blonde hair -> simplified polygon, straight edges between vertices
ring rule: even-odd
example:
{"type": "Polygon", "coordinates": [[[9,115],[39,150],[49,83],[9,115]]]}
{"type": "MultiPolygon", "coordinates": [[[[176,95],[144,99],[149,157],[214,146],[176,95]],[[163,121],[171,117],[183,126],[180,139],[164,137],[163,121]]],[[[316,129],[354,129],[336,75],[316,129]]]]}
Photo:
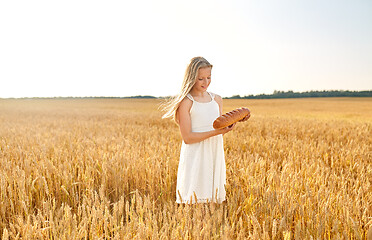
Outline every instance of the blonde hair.
{"type": "Polygon", "coordinates": [[[168,100],[163,104],[162,109],[165,113],[162,118],[171,118],[177,123],[178,123],[177,118],[177,111],[179,106],[181,102],[191,90],[195,83],[198,76],[198,73],[199,69],[204,68],[210,67],[211,68],[214,66],[208,62],[205,58],[201,57],[195,57],[193,58],[192,58],[186,69],[181,89],[180,94],[168,100]]]}

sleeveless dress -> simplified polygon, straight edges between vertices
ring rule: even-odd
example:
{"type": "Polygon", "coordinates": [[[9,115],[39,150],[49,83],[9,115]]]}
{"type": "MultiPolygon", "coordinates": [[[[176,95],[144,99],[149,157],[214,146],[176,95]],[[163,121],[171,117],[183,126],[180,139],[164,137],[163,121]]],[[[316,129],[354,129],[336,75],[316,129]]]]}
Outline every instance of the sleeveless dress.
{"type": "MultiPolygon", "coordinates": [[[[226,194],[225,190],[226,178],[226,170],[223,145],[223,137],[221,134],[208,138],[200,142],[191,144],[186,144],[182,141],[177,177],[177,185],[176,189],[177,203],[196,203],[215,202],[220,203],[224,201],[226,194]]],[[[213,130],[213,123],[216,118],[220,116],[219,107],[218,103],[214,99],[214,94],[210,93],[212,101],[205,103],[201,103],[194,100],[190,94],[186,96],[193,101],[190,111],[192,132],[204,132],[213,130]]]]}

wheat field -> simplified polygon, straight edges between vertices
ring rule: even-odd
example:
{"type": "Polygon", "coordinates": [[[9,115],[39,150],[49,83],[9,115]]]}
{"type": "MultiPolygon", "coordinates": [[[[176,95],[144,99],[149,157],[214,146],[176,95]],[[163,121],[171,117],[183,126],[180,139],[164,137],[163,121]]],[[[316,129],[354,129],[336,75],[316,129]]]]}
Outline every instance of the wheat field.
{"type": "Polygon", "coordinates": [[[0,238],[5,239],[372,239],[372,98],[320,98],[314,99],[251,100],[224,100],[224,112],[239,107],[247,107],[252,111],[251,118],[246,122],[237,124],[234,130],[223,137],[227,171],[227,202],[221,205],[213,204],[179,205],[175,203],[175,194],[178,162],[181,142],[178,126],[169,120],[162,120],[159,109],[160,99],[0,99],[0,238]]]}

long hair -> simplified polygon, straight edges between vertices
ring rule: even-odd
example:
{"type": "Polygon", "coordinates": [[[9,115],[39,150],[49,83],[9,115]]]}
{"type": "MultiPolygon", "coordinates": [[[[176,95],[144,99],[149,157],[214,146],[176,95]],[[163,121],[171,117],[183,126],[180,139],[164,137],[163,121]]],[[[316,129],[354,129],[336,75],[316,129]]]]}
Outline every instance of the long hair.
{"type": "Polygon", "coordinates": [[[195,57],[193,58],[192,58],[186,69],[181,89],[180,94],[170,99],[162,105],[162,109],[165,113],[162,118],[172,118],[178,125],[177,116],[177,111],[180,103],[186,96],[191,90],[195,83],[198,76],[198,72],[200,68],[205,68],[209,67],[211,68],[214,66],[208,62],[205,58],[201,57],[195,57]]]}

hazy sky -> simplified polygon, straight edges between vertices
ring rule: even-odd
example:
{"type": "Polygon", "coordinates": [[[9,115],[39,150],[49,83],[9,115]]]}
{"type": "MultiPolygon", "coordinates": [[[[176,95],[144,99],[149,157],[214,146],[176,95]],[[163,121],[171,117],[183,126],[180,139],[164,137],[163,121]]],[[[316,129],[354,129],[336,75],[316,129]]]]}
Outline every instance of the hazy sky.
{"type": "Polygon", "coordinates": [[[20,1],[0,1],[0,97],[101,96],[123,96],[142,95],[165,96],[174,95],[179,92],[185,69],[190,59],[195,56],[203,56],[213,64],[212,81],[209,90],[224,96],[271,93],[275,90],[307,91],[312,90],[372,90],[372,0],[258,0],[204,1],[200,0],[114,1],[46,0],[20,1]]]}

